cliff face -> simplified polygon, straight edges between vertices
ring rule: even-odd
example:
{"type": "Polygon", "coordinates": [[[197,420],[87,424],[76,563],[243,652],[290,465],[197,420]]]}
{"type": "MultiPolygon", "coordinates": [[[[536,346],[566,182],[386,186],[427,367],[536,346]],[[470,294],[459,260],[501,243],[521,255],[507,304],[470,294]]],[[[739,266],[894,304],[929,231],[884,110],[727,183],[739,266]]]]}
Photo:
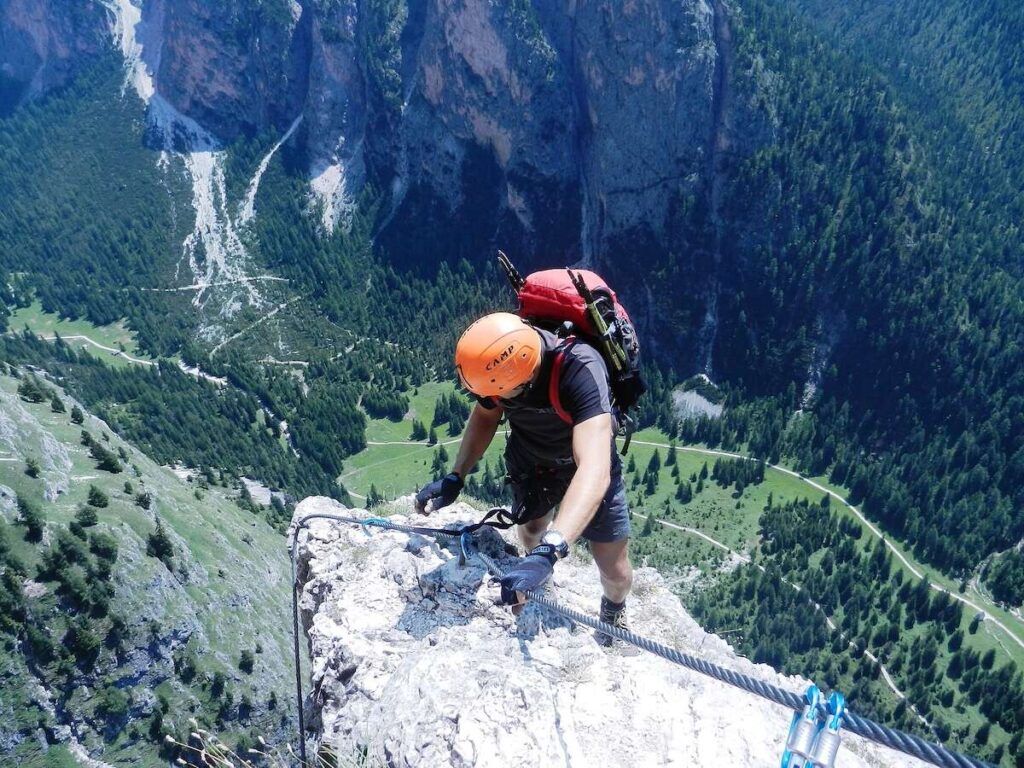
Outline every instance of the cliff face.
{"type": "MultiPolygon", "coordinates": [[[[600,648],[587,628],[575,626],[549,611],[528,605],[518,618],[495,604],[498,591],[477,561],[461,569],[456,555],[426,538],[375,530],[369,535],[355,527],[316,520],[299,535],[297,552],[302,616],[312,659],[311,709],[318,747],[333,747],[342,758],[366,751],[370,761],[390,765],[515,766],[770,765],[780,758],[790,717],[788,711],[630,647],[600,648]]],[[[780,676],[769,668],[735,656],[722,639],[704,633],[685,612],[655,570],[639,568],[630,605],[632,627],[641,634],[735,670],[793,690],[803,690],[807,682],[780,676]]],[[[574,556],[558,564],[549,593],[558,601],[583,612],[595,613],[601,593],[595,566],[574,556]]],[[[843,766],[916,766],[920,763],[846,735],[840,760],[843,766]]],[[[448,525],[478,517],[478,512],[461,504],[432,517],[431,524],[448,525]]],[[[295,519],[315,511],[346,513],[335,501],[311,497],[297,507],[295,519]]],[[[489,530],[482,546],[507,567],[510,559],[499,536],[489,530]]]]}
{"type": "MultiPolygon", "coordinates": [[[[527,258],[562,263],[580,258],[596,263],[618,251],[668,247],[670,219],[680,196],[708,186],[712,155],[721,140],[724,39],[728,11],[722,2],[646,0],[549,3],[541,2],[329,0],[206,3],[195,0],[145,0],[141,21],[151,30],[143,44],[157,93],[179,112],[224,141],[270,129],[285,130],[301,113],[312,174],[329,193],[342,183],[350,199],[368,179],[390,194],[380,240],[396,260],[415,263],[433,256],[478,258],[497,241],[527,258]],[[444,252],[424,252],[423,240],[444,242],[444,252]]],[[[7,46],[10,67],[34,94],[44,92],[100,45],[104,8],[94,4],[77,11],[8,0],[0,5],[1,35],[20,44],[7,46]]],[[[130,0],[109,3],[110,14],[124,14],[130,0]]]]}
{"type": "Polygon", "coordinates": [[[67,3],[60,0],[0,0],[0,117],[23,103],[64,85],[106,51],[109,45],[105,11],[96,3],[67,3]]]}
{"type": "Polygon", "coordinates": [[[143,5],[143,19],[162,16],[160,65],[155,77],[157,91],[181,113],[193,119],[216,136],[227,139],[290,123],[304,98],[306,80],[304,26],[299,24],[303,17],[301,7],[286,2],[250,3],[243,1],[211,4],[200,0],[151,0],[143,5]]]}
{"type": "Polygon", "coordinates": [[[384,228],[383,239],[395,259],[411,262],[428,256],[477,258],[495,241],[537,263],[600,262],[625,246],[632,252],[656,242],[664,249],[667,219],[680,191],[701,185],[712,135],[716,52],[711,11],[703,2],[670,3],[651,0],[555,4],[440,0],[429,4],[421,19],[407,20],[408,43],[400,49],[402,106],[386,146],[374,168],[378,177],[396,179],[392,218],[384,228]],[[440,231],[447,253],[424,253],[422,243],[440,231]]]}
{"type": "Polygon", "coordinates": [[[717,327],[717,299],[734,265],[721,264],[720,210],[731,165],[771,139],[771,124],[757,98],[757,76],[733,67],[731,32],[735,11],[722,0],[597,0],[568,2],[461,0],[237,0],[214,4],[196,0],[109,0],[79,8],[0,0],[1,36],[18,44],[4,47],[18,94],[41,95],[101,51],[102,25],[108,25],[163,144],[185,153],[224,147],[239,137],[274,131],[304,151],[313,199],[319,201],[325,230],[344,224],[367,184],[383,196],[374,242],[396,264],[432,271],[439,261],[490,261],[496,246],[506,249],[523,268],[579,263],[603,270],[632,305],[648,307],[648,321],[669,316],[679,328],[704,328],[684,352],[690,357],[710,356],[717,327]],[[665,278],[686,290],[682,298],[651,285],[665,278]],[[700,218],[696,237],[690,220],[700,218]]]}

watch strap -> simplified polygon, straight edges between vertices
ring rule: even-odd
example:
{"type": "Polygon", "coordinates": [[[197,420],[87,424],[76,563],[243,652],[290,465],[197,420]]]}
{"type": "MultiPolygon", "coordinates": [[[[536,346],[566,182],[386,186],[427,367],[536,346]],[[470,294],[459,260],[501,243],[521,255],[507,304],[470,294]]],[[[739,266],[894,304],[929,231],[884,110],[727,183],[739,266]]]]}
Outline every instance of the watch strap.
{"type": "Polygon", "coordinates": [[[558,548],[551,544],[542,543],[532,549],[529,553],[529,555],[540,555],[545,557],[550,561],[553,566],[559,559],[558,548]]]}

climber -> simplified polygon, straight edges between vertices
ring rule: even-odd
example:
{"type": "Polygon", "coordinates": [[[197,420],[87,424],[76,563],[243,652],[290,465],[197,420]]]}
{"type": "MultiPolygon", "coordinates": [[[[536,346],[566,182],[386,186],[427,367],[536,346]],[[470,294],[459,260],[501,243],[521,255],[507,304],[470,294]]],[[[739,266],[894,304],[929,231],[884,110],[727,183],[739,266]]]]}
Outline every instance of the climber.
{"type": "MultiPolygon", "coordinates": [[[[626,628],[625,602],[633,580],[628,551],[630,523],[621,463],[614,444],[613,412],[606,364],[597,350],[581,341],[568,344],[554,334],[532,326],[513,313],[494,313],[475,321],[464,333],[456,346],[455,363],[461,382],[477,399],[450,474],[421,488],[415,502],[417,511],[424,515],[452,503],[463,487],[465,477],[483,455],[493,439],[503,415],[511,426],[504,456],[513,493],[512,515],[518,525],[518,535],[527,555],[501,579],[503,603],[520,603],[517,593],[540,588],[552,574],[555,563],[569,553],[570,546],[581,536],[588,540],[604,588],[599,618],[610,625],[626,628]]],[[[613,638],[602,633],[597,640],[607,646],[613,638]]]]}

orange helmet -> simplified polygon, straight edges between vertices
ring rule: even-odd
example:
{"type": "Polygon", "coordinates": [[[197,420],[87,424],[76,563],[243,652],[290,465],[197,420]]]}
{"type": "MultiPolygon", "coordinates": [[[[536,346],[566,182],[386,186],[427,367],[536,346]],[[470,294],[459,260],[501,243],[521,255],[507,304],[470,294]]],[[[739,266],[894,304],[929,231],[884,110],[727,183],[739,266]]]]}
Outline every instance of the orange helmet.
{"type": "Polygon", "coordinates": [[[463,384],[469,391],[481,397],[501,396],[529,382],[541,360],[542,344],[540,334],[517,315],[504,312],[485,315],[468,327],[458,342],[455,354],[456,369],[463,384]]]}

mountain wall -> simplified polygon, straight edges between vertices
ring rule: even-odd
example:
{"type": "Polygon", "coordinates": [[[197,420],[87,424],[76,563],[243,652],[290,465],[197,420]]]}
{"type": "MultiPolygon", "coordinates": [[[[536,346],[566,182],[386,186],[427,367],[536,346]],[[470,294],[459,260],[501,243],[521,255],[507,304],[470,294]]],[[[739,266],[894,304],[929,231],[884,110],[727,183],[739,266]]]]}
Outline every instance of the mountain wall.
{"type": "Polygon", "coordinates": [[[19,105],[66,85],[73,77],[98,59],[109,47],[109,35],[105,10],[98,3],[69,3],[58,0],[0,0],[0,116],[7,114],[19,105]]]}
{"type": "MultiPolygon", "coordinates": [[[[488,258],[497,243],[529,264],[590,263],[614,270],[629,256],[644,252],[652,259],[672,248],[674,222],[682,197],[710,191],[727,151],[741,154],[771,138],[768,122],[734,93],[757,89],[752,76],[730,70],[729,8],[720,0],[659,0],[489,3],[484,0],[331,0],[207,3],[196,0],[146,0],[139,9],[126,0],[75,11],[46,6],[48,14],[28,14],[24,3],[7,0],[0,34],[21,41],[8,60],[55,60],[50,69],[73,71],[98,44],[97,14],[131,27],[159,98],[222,142],[269,131],[284,132],[299,115],[304,120],[295,140],[305,147],[312,188],[324,205],[327,227],[337,222],[368,182],[387,196],[377,241],[400,265],[426,266],[444,260],[488,258]],[[88,25],[75,17],[89,12],[88,25]]],[[[67,80],[11,64],[14,87],[37,96],[67,80]]]]}
{"type": "MultiPolygon", "coordinates": [[[[601,648],[587,628],[575,626],[547,610],[528,605],[518,618],[495,603],[498,591],[477,561],[460,568],[457,555],[429,539],[317,520],[300,532],[297,549],[302,618],[312,658],[311,710],[317,748],[333,747],[342,758],[363,753],[385,765],[518,766],[648,766],[681,764],[771,765],[781,756],[790,714],[784,709],[629,647],[601,648]]],[[[798,692],[807,684],[736,656],[724,641],[699,629],[653,568],[638,568],[630,607],[632,628],[640,634],[740,672],[798,692]]],[[[583,612],[595,613],[601,595],[595,565],[576,554],[558,564],[549,593],[558,601],[583,612]]],[[[918,766],[919,762],[847,735],[837,766],[918,766]]],[[[459,503],[431,518],[431,524],[448,526],[479,517],[478,511],[459,503]]],[[[326,498],[308,498],[297,507],[293,521],[313,512],[348,513],[344,507],[326,498]]],[[[488,529],[480,545],[507,567],[511,560],[499,535],[488,529]]]]}
{"type": "Polygon", "coordinates": [[[728,15],[723,3],[661,1],[493,4],[480,0],[438,0],[426,3],[353,1],[294,4],[224,5],[154,1],[144,6],[143,19],[159,19],[161,58],[154,80],[157,91],[181,112],[224,139],[274,128],[281,131],[301,112],[311,172],[329,208],[356,196],[366,180],[389,193],[380,241],[395,261],[409,265],[479,257],[497,241],[526,259],[548,262],[603,261],[615,250],[665,249],[672,211],[680,195],[712,184],[715,153],[726,146],[727,98],[733,74],[726,70],[728,15]]]}

